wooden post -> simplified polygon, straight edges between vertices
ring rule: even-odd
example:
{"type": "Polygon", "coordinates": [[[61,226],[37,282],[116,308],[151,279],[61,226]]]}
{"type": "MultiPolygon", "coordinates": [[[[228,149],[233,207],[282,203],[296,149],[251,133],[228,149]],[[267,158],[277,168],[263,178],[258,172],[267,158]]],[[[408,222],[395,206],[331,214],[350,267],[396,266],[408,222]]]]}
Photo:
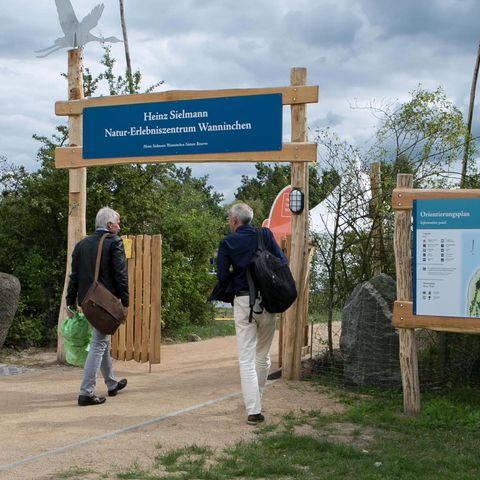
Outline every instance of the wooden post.
{"type": "MultiPolygon", "coordinates": [[[[397,282],[397,301],[411,301],[412,294],[411,235],[411,209],[405,210],[395,210],[395,222],[394,245],[397,282]]],[[[403,389],[404,413],[416,415],[420,412],[420,392],[416,342],[414,329],[399,328],[400,362],[403,389]]],[[[409,174],[397,174],[397,188],[413,188],[413,176],[409,174]]]]}
{"type": "MultiPolygon", "coordinates": [[[[58,320],[57,361],[61,363],[65,363],[65,355],[62,338],[61,339],[60,328],[61,323],[65,317],[65,312],[66,302],[65,298],[71,269],[71,257],[75,244],[86,235],[86,167],[69,169],[69,195],[68,218],[68,234],[67,257],[66,273],[58,320]]],[[[68,50],[68,99],[71,100],[83,99],[82,48],[68,50]]],[[[69,146],[80,146],[82,143],[82,114],[69,115],[69,146]]]]}
{"type": "Polygon", "coordinates": [[[372,231],[373,248],[372,257],[372,273],[374,277],[382,273],[382,221],[380,213],[381,197],[381,176],[380,163],[373,163],[370,167],[371,199],[371,205],[372,231]]]}
{"type": "MultiPolygon", "coordinates": [[[[292,214],[292,230],[290,267],[297,286],[298,294],[297,301],[286,311],[284,332],[285,336],[282,365],[284,378],[288,380],[300,380],[301,356],[304,335],[303,331],[305,310],[303,305],[308,299],[305,294],[305,284],[304,280],[306,276],[308,256],[308,213],[309,209],[308,194],[308,162],[297,162],[293,160],[291,164],[291,182],[292,188],[298,187],[304,194],[304,210],[299,214],[292,214]]],[[[306,104],[291,105],[291,142],[307,142],[306,104]]],[[[291,86],[299,86],[306,84],[307,72],[305,68],[291,68],[291,86]]]]}

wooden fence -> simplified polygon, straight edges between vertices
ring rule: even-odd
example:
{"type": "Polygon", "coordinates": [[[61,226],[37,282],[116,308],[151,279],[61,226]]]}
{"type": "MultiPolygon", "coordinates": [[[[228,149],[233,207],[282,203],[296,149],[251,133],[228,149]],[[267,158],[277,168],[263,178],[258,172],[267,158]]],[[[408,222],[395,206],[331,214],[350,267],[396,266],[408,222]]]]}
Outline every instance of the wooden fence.
{"type": "Polygon", "coordinates": [[[124,240],[128,262],[128,270],[130,302],[127,320],[112,337],[112,357],[119,360],[133,360],[143,363],[147,361],[151,364],[160,363],[161,319],[161,286],[162,258],[161,235],[139,235],[137,236],[127,236],[124,240]]]}

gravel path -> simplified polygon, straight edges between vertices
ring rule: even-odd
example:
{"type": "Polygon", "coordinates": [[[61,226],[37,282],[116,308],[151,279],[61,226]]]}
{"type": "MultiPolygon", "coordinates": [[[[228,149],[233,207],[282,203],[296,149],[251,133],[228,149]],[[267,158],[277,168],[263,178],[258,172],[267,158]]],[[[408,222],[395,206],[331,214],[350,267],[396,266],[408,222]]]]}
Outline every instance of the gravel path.
{"type": "MultiPolygon", "coordinates": [[[[254,427],[246,425],[244,408],[241,396],[234,337],[223,337],[193,343],[162,346],[162,364],[153,366],[150,374],[147,364],[115,361],[114,368],[118,377],[128,377],[128,387],[115,397],[108,397],[104,405],[79,408],[76,404],[82,369],[55,365],[55,352],[43,353],[41,358],[29,363],[25,358],[21,366],[13,366],[2,362],[0,369],[18,369],[17,374],[0,375],[0,426],[0,479],[53,479],[73,466],[98,472],[76,478],[114,478],[115,472],[128,468],[134,461],[148,466],[159,451],[194,444],[219,448],[242,439],[254,439],[254,427]]],[[[267,387],[264,397],[264,412],[268,421],[273,422],[289,411],[319,409],[326,413],[340,411],[341,407],[326,395],[314,390],[308,383],[276,380],[267,387]]],[[[96,393],[103,394],[106,388],[100,378],[96,393]]],[[[276,347],[272,357],[276,362],[276,347]]]]}

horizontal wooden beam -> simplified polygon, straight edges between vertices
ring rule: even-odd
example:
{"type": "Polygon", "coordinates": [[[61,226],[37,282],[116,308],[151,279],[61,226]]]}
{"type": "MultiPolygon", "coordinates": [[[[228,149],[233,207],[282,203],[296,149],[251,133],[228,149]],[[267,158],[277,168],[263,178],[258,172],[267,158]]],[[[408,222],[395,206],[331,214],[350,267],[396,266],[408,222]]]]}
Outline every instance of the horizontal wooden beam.
{"type": "Polygon", "coordinates": [[[157,102],[214,98],[269,94],[279,93],[282,94],[282,105],[314,103],[318,102],[319,94],[319,90],[318,86],[290,86],[286,87],[240,89],[210,90],[176,90],[161,92],[139,94],[108,96],[69,101],[57,101],[55,104],[55,113],[60,116],[73,115],[78,115],[82,114],[84,108],[90,107],[120,105],[137,104],[157,102]]]}
{"type": "Polygon", "coordinates": [[[316,162],[317,145],[314,143],[284,143],[281,150],[273,151],[247,152],[221,153],[178,155],[150,156],[113,158],[82,159],[82,147],[57,147],[55,150],[55,164],[56,168],[74,168],[96,166],[103,166],[119,164],[148,163],[208,163],[215,162],[219,163],[242,162],[316,162]]]}
{"type": "Polygon", "coordinates": [[[445,199],[462,198],[480,198],[480,189],[417,189],[395,188],[392,194],[392,208],[395,210],[408,210],[413,208],[413,200],[445,199]]]}
{"type": "Polygon", "coordinates": [[[432,330],[460,333],[476,334],[480,334],[480,318],[450,317],[418,315],[413,315],[413,303],[409,301],[397,301],[394,302],[394,307],[392,319],[393,326],[397,328],[424,328],[432,330]]]}

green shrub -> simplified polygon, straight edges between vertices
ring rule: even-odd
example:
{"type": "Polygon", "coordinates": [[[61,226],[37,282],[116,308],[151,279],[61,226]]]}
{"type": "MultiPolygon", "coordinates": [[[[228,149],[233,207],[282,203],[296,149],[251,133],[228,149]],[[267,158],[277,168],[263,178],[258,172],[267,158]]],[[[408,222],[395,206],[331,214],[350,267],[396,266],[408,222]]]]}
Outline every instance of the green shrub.
{"type": "Polygon", "coordinates": [[[5,346],[9,347],[24,348],[36,345],[41,344],[44,337],[44,320],[41,315],[37,316],[30,316],[24,313],[25,309],[25,305],[19,301],[18,309],[7,335],[5,342],[5,346]]]}

